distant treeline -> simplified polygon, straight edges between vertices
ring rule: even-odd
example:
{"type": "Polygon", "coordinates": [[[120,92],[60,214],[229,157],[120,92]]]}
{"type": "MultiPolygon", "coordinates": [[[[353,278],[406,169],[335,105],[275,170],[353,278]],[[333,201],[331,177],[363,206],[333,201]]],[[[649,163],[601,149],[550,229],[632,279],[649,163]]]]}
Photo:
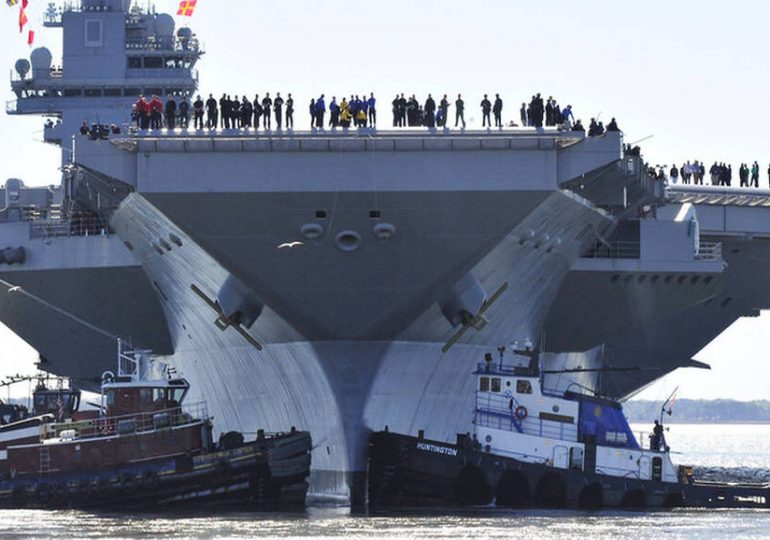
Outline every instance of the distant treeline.
{"type": "MultiPolygon", "coordinates": [[[[664,415],[664,422],[672,423],[701,422],[763,422],[770,423],[770,401],[766,400],[744,402],[732,400],[698,400],[682,399],[675,402],[672,416],[664,415]]],[[[660,417],[662,402],[657,402],[642,400],[632,400],[623,404],[625,413],[630,422],[651,422],[655,419],[660,417]]]]}

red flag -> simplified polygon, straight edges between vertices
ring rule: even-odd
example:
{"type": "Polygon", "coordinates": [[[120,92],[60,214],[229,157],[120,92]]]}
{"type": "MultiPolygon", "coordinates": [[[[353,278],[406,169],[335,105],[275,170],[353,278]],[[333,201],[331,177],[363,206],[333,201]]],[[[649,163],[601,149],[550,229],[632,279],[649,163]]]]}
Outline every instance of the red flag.
{"type": "Polygon", "coordinates": [[[178,10],[177,15],[190,17],[193,15],[195,8],[197,4],[197,0],[181,0],[179,6],[178,10]]]}
{"type": "Polygon", "coordinates": [[[20,33],[24,31],[23,30],[24,26],[28,23],[28,19],[24,10],[22,6],[20,12],[19,19],[19,23],[20,33]]]}
{"type": "Polygon", "coordinates": [[[28,45],[33,45],[35,36],[35,32],[31,30],[30,29],[28,36],[28,45]]]}
{"type": "Polygon", "coordinates": [[[26,9],[28,6],[28,0],[22,0],[22,9],[26,9]]]}

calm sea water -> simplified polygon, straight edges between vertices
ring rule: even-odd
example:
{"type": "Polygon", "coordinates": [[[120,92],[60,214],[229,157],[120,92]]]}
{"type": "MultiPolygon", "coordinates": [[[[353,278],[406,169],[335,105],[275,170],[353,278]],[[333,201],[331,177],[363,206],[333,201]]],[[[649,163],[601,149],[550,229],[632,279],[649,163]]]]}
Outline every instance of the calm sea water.
{"type": "MultiPolygon", "coordinates": [[[[223,513],[209,515],[177,514],[166,516],[143,514],[120,515],[76,512],[0,511],[0,537],[19,538],[248,538],[252,537],[401,539],[458,538],[535,538],[539,540],[555,538],[770,538],[770,511],[678,511],[656,512],[598,512],[507,511],[488,509],[374,516],[352,515],[347,509],[316,506],[301,514],[223,513]]],[[[733,476],[757,480],[770,478],[770,425],[672,425],[667,435],[672,451],[685,453],[672,455],[676,462],[697,465],[709,474],[733,476]]],[[[648,430],[650,426],[633,426],[635,431],[648,430]]]]}

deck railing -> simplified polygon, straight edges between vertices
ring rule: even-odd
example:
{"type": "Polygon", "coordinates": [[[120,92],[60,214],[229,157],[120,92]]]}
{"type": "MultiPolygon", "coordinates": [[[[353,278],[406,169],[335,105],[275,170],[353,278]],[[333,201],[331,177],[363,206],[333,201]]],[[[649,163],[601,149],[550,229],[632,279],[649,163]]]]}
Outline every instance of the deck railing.
{"type": "Polygon", "coordinates": [[[597,243],[592,250],[585,255],[586,258],[605,259],[637,259],[641,257],[640,242],[634,241],[616,241],[605,243],[597,243]]]}
{"type": "Polygon", "coordinates": [[[209,419],[207,404],[203,402],[197,402],[176,407],[147,412],[135,413],[123,415],[57,423],[45,425],[43,439],[60,438],[89,438],[150,432],[156,430],[181,426],[209,419]]]}
{"type": "MultiPolygon", "coordinates": [[[[617,241],[605,243],[597,243],[589,252],[584,255],[585,258],[604,259],[637,259],[641,258],[641,244],[637,241],[617,241]]],[[[718,261],[722,259],[722,245],[718,242],[712,242],[700,241],[698,251],[694,258],[697,260],[710,261],[718,261]]]]}

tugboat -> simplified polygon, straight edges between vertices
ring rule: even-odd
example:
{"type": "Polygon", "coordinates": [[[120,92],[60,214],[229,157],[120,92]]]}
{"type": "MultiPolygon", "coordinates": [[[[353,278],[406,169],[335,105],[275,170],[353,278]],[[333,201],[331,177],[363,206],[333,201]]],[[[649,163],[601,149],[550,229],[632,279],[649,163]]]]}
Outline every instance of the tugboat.
{"type": "Polygon", "coordinates": [[[76,390],[38,388],[35,393],[33,415],[0,426],[0,508],[73,508],[158,509],[174,505],[212,503],[256,508],[303,506],[306,496],[310,462],[311,440],[309,434],[292,428],[290,432],[268,435],[259,430],[256,439],[247,443],[239,432],[226,433],[215,445],[212,436],[212,422],[205,403],[185,403],[190,384],[184,378],[175,378],[167,367],[154,361],[148,351],[124,351],[119,342],[117,373],[107,372],[102,376],[100,409],[78,411],[80,393],[76,390]]]}
{"type": "Polygon", "coordinates": [[[369,449],[368,490],[370,508],[440,505],[491,505],[516,508],[531,507],[597,509],[611,507],[641,508],[706,507],[739,507],[770,508],[770,484],[732,484],[696,481],[691,467],[674,467],[669,450],[659,433],[651,437],[649,448],[643,448],[636,439],[618,402],[600,397],[577,385],[571,385],[564,393],[543,390],[539,353],[531,348],[513,350],[515,356],[528,358],[528,362],[514,362],[521,365],[504,365],[502,352],[497,364],[489,353],[473,374],[476,380],[473,434],[458,434],[456,444],[427,440],[421,430],[417,437],[384,431],[371,434],[369,449]]]}

